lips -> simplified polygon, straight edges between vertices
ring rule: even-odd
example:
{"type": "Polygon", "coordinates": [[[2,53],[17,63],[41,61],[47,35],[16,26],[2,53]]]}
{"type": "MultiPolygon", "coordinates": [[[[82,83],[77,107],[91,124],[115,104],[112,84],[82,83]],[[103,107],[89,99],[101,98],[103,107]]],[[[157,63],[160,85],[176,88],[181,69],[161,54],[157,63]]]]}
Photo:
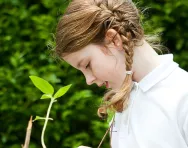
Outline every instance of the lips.
{"type": "Polygon", "coordinates": [[[109,84],[108,81],[105,81],[105,84],[106,88],[109,88],[109,84]]]}
{"type": "Polygon", "coordinates": [[[101,87],[104,86],[107,88],[109,88],[109,83],[110,82],[106,81],[102,84],[97,86],[101,87]]]}

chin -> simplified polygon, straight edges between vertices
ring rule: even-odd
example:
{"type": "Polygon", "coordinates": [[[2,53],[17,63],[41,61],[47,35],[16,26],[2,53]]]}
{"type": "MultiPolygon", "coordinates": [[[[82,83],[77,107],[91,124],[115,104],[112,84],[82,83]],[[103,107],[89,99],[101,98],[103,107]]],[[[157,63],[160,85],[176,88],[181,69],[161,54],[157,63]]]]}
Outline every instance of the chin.
{"type": "Polygon", "coordinates": [[[119,90],[121,88],[119,87],[112,87],[108,88],[111,89],[115,91],[119,90]]]}
{"type": "Polygon", "coordinates": [[[108,83],[108,87],[107,85],[106,88],[112,90],[116,91],[120,89],[121,87],[121,85],[116,84],[108,83]]]}

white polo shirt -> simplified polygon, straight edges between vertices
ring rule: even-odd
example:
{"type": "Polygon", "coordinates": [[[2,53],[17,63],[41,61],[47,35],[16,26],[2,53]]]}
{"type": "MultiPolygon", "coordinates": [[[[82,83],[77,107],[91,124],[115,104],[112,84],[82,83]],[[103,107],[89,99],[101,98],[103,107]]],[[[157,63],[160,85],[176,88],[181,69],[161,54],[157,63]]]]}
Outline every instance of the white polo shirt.
{"type": "Polygon", "coordinates": [[[113,128],[111,128],[112,132],[111,141],[112,148],[188,148],[188,73],[179,67],[177,63],[173,62],[173,54],[168,54],[166,55],[161,55],[161,64],[157,67],[151,72],[147,75],[138,83],[134,81],[134,86],[131,92],[129,103],[129,107],[121,113],[116,113],[115,115],[113,128]]]}

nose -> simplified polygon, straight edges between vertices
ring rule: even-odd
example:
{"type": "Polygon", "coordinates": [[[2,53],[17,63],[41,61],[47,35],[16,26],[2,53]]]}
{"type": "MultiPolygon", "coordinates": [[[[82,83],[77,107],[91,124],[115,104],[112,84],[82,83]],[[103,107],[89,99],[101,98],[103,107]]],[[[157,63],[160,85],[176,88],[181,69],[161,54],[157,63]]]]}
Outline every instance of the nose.
{"type": "Polygon", "coordinates": [[[87,85],[89,85],[93,84],[96,79],[96,77],[90,74],[91,75],[85,75],[85,77],[87,85]]]}

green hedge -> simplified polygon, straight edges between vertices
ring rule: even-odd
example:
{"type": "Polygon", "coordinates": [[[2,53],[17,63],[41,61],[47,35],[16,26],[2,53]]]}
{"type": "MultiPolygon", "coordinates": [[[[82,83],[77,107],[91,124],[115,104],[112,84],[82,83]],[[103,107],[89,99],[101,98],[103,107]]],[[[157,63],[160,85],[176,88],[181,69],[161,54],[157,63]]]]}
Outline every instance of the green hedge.
{"type": "MultiPolygon", "coordinates": [[[[55,60],[51,57],[49,45],[52,43],[56,25],[59,18],[68,4],[68,0],[29,0],[25,1],[21,0],[0,0],[0,53],[1,57],[0,64],[0,147],[7,148],[19,148],[24,141],[25,137],[25,132],[30,115],[37,115],[41,116],[45,115],[48,104],[48,100],[39,100],[41,93],[34,87],[29,78],[29,75],[37,75],[47,80],[55,86],[56,90],[62,86],[72,83],[73,85],[68,93],[54,105],[50,116],[55,120],[50,121],[47,128],[45,140],[48,147],[54,147],[73,148],[82,144],[97,147],[108,125],[106,121],[102,121],[96,116],[97,107],[99,106],[101,98],[104,93],[105,89],[100,89],[95,86],[86,86],[84,78],[80,72],[75,70],[64,62],[55,60]]],[[[145,12],[144,24],[146,28],[146,32],[158,32],[162,31],[162,38],[165,44],[171,51],[175,55],[175,59],[184,69],[188,70],[188,42],[185,40],[188,39],[188,21],[187,17],[188,11],[188,6],[187,1],[174,1],[160,0],[156,1],[148,0],[147,3],[142,0],[138,4],[143,10],[145,5],[151,8],[145,12]]],[[[40,138],[43,122],[38,121],[34,123],[31,139],[31,148],[36,148],[41,147],[40,138]]],[[[106,140],[103,147],[108,147],[108,140],[106,140]]]]}

